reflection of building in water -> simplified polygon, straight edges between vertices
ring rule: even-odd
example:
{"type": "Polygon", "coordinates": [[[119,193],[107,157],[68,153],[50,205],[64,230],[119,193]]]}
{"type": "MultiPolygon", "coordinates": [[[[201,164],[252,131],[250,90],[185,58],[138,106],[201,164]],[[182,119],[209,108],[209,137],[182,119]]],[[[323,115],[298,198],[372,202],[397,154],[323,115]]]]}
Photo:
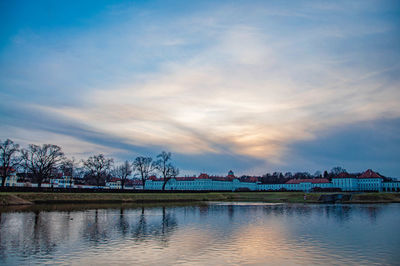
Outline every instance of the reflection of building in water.
{"type": "MultiPolygon", "coordinates": [[[[204,173],[201,174],[197,177],[176,177],[169,180],[165,188],[167,190],[191,190],[238,191],[275,191],[279,190],[298,191],[309,191],[319,189],[339,189],[343,191],[383,191],[387,192],[400,190],[400,182],[394,181],[386,182],[383,176],[369,169],[360,175],[351,175],[347,173],[342,173],[334,177],[330,180],[326,178],[302,179],[292,179],[285,183],[281,184],[262,184],[257,177],[236,178],[231,170],[226,177],[210,176],[204,173]]],[[[163,179],[154,177],[146,181],[145,188],[149,190],[161,190],[163,185],[163,179]]]]}

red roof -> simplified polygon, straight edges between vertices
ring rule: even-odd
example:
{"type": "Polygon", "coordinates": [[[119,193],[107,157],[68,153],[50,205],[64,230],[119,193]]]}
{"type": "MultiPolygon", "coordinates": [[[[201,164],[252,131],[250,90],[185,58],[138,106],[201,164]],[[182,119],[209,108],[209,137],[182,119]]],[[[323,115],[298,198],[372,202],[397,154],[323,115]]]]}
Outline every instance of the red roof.
{"type": "MultiPolygon", "coordinates": [[[[7,167],[7,170],[11,172],[15,172],[16,170],[15,169],[11,167],[7,167]]],[[[0,171],[3,171],[4,168],[1,166],[0,167],[0,171]]]]}
{"type": "Polygon", "coordinates": [[[368,169],[368,170],[361,174],[358,178],[383,178],[382,176],[375,172],[370,169],[368,169]]]}
{"type": "Polygon", "coordinates": [[[178,181],[192,181],[196,179],[196,177],[176,177],[175,179],[178,181]]]}
{"type": "Polygon", "coordinates": [[[117,178],[112,178],[107,182],[114,182],[121,181],[121,179],[117,178]]]}
{"type": "Polygon", "coordinates": [[[209,179],[210,178],[208,174],[202,173],[201,173],[198,178],[201,179],[209,179]]]}
{"type": "Polygon", "coordinates": [[[142,180],[140,180],[134,179],[136,180],[132,180],[132,184],[135,185],[143,185],[143,184],[142,180]]]}
{"type": "Polygon", "coordinates": [[[214,181],[233,181],[234,178],[229,177],[225,177],[211,176],[211,179],[214,181]]]}
{"type": "Polygon", "coordinates": [[[214,181],[231,181],[236,178],[235,177],[231,175],[231,176],[228,175],[227,177],[215,176],[209,176],[209,175],[205,173],[201,173],[197,179],[212,179],[214,181]]]}
{"type": "Polygon", "coordinates": [[[255,183],[259,181],[257,177],[253,176],[249,177],[243,178],[240,179],[241,182],[246,182],[255,183]]]}
{"type": "Polygon", "coordinates": [[[329,183],[329,180],[325,178],[320,178],[316,179],[292,179],[286,182],[286,184],[292,184],[309,183],[314,183],[312,184],[321,183],[329,183]]]}
{"type": "Polygon", "coordinates": [[[332,178],[351,178],[352,176],[346,172],[343,172],[334,177],[332,178]]]}
{"type": "Polygon", "coordinates": [[[157,181],[161,181],[162,179],[161,178],[157,178],[157,177],[153,175],[154,176],[150,176],[148,179],[148,180],[157,181]]]}

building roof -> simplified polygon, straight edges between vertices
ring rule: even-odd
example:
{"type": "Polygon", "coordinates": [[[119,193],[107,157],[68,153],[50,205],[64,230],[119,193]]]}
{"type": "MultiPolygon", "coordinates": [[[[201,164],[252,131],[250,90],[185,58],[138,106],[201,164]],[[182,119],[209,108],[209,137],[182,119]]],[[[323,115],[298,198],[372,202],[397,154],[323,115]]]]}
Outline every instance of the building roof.
{"type": "Polygon", "coordinates": [[[158,178],[154,175],[152,176],[151,176],[147,179],[149,180],[156,181],[160,181],[164,179],[158,178]]]}
{"type": "Polygon", "coordinates": [[[117,182],[122,180],[118,178],[112,178],[107,182],[117,182]]]}
{"type": "Polygon", "coordinates": [[[343,172],[339,174],[332,178],[351,178],[352,177],[349,173],[345,172],[343,172]]]}
{"type": "Polygon", "coordinates": [[[231,169],[228,173],[227,177],[229,177],[234,178],[235,176],[233,171],[231,169]]]}
{"type": "Polygon", "coordinates": [[[204,173],[201,173],[198,178],[199,179],[209,179],[210,178],[208,174],[204,173]]]}
{"type": "Polygon", "coordinates": [[[178,181],[192,181],[196,179],[196,177],[176,177],[174,178],[178,181]]]}
{"type": "MultiPolygon", "coordinates": [[[[7,167],[6,169],[11,172],[15,172],[16,170],[15,169],[11,167],[7,167]]],[[[0,166],[0,171],[2,172],[4,168],[5,167],[0,166]]]]}
{"type": "Polygon", "coordinates": [[[243,182],[255,183],[259,181],[258,178],[259,177],[252,176],[250,177],[248,177],[240,178],[240,181],[243,182]]]}
{"type": "Polygon", "coordinates": [[[331,178],[357,178],[358,174],[352,174],[345,172],[343,172],[339,174],[334,177],[331,178]]]}
{"type": "Polygon", "coordinates": [[[227,177],[213,176],[211,176],[210,179],[212,179],[214,181],[234,181],[232,180],[236,178],[228,176],[227,177]]]}
{"type": "Polygon", "coordinates": [[[321,183],[330,183],[329,179],[323,178],[319,178],[315,179],[292,179],[286,182],[286,184],[292,184],[309,183],[314,183],[312,184],[321,183]]]}
{"type": "Polygon", "coordinates": [[[142,180],[138,179],[127,179],[125,183],[126,186],[133,186],[131,185],[141,186],[142,184],[142,180]]]}
{"type": "Polygon", "coordinates": [[[383,178],[382,176],[375,172],[370,169],[368,169],[368,170],[361,174],[358,178],[362,179],[369,178],[383,178]]]}

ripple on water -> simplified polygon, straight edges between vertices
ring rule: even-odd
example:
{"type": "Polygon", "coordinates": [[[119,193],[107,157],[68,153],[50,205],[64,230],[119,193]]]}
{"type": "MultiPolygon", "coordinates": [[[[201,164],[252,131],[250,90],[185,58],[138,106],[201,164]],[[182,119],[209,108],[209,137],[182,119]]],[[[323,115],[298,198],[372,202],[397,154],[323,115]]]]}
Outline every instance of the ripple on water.
{"type": "Polygon", "coordinates": [[[399,261],[400,239],[396,233],[400,219],[400,204],[380,205],[349,205],[345,206],[325,205],[296,205],[253,203],[223,203],[217,202],[209,205],[176,207],[120,208],[66,211],[5,212],[0,215],[0,264],[9,265],[29,264],[94,265],[124,264],[155,265],[225,265],[229,264],[254,265],[295,265],[328,264],[346,265],[377,264],[394,265],[399,261]]]}

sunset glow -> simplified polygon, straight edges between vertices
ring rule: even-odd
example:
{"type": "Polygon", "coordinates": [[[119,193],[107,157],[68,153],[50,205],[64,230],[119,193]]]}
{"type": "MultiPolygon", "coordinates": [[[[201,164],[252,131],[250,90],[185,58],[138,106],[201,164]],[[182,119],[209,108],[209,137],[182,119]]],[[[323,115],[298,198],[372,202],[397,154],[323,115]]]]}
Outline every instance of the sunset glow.
{"type": "Polygon", "coordinates": [[[163,150],[171,151],[182,174],[197,173],[204,170],[218,174],[233,168],[236,173],[262,174],[268,171],[324,170],[340,164],[351,172],[371,168],[392,176],[398,176],[400,170],[398,150],[400,146],[400,48],[399,3],[394,1],[299,1],[283,4],[279,1],[248,1],[150,2],[88,1],[82,6],[78,3],[45,1],[38,7],[35,1],[9,1],[0,4],[3,27],[0,38],[0,139],[11,138],[21,144],[50,142],[61,145],[67,154],[79,158],[98,152],[114,156],[120,160],[131,159],[140,154],[154,155],[163,150]]]}

